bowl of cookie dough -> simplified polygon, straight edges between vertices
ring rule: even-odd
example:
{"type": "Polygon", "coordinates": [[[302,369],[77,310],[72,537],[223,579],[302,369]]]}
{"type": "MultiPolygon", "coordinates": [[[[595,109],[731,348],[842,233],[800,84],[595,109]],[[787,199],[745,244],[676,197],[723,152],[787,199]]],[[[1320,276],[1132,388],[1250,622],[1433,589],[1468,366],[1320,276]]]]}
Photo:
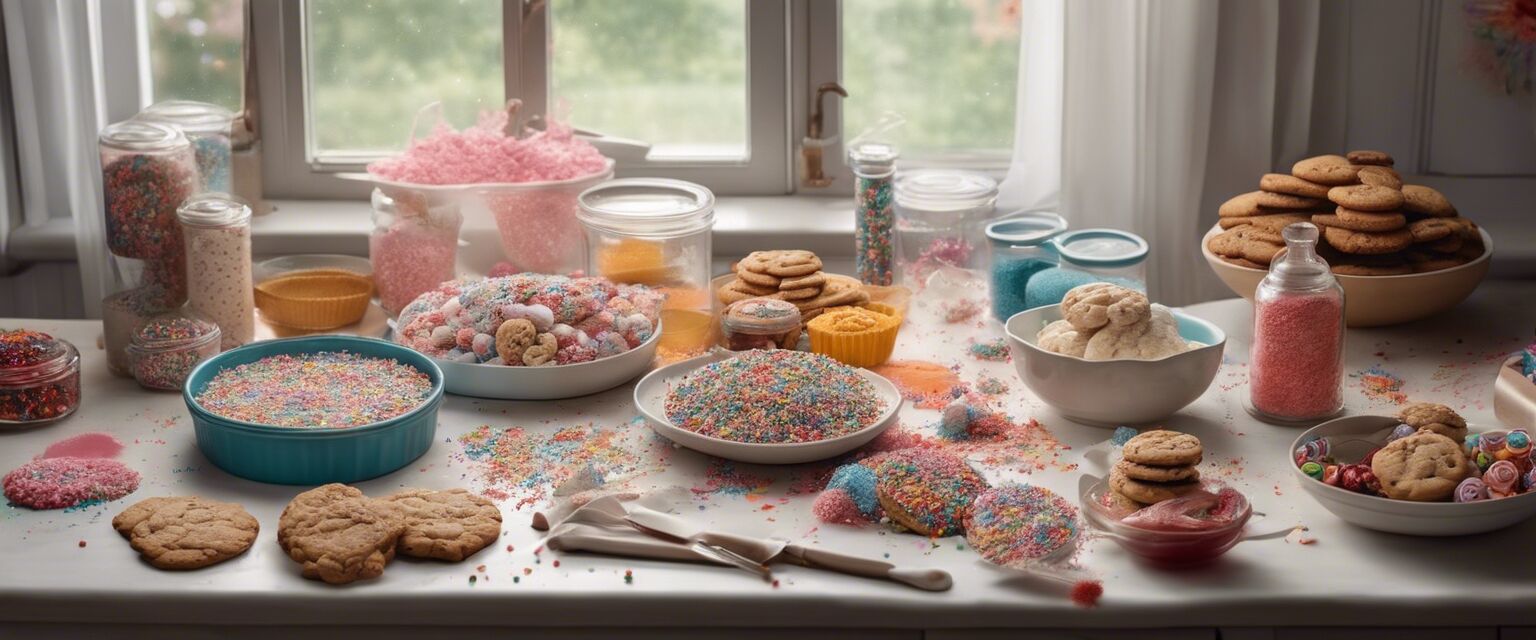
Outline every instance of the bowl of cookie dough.
{"type": "MultiPolygon", "coordinates": [[[[1346,323],[1350,327],[1370,327],[1402,324],[1431,316],[1454,307],[1471,295],[1488,273],[1493,249],[1491,237],[1485,229],[1478,229],[1484,249],[1480,255],[1466,258],[1461,264],[1451,264],[1462,259],[1431,265],[1443,268],[1415,273],[1396,273],[1407,267],[1383,266],[1379,275],[1345,274],[1335,267],[1335,276],[1344,290],[1346,323]]],[[[1234,293],[1251,301],[1259,283],[1268,272],[1261,264],[1244,265],[1216,255],[1209,247],[1211,239],[1224,231],[1219,225],[1211,228],[1201,241],[1201,252],[1213,271],[1234,293]]],[[[1370,270],[1369,265],[1356,265],[1359,271],[1370,270]]]]}

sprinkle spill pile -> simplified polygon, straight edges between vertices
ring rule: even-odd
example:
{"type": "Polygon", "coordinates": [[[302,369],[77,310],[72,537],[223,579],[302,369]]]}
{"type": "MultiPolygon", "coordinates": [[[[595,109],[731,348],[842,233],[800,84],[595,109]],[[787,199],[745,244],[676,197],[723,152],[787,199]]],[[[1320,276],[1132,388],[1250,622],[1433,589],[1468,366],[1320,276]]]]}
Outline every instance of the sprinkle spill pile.
{"type": "Polygon", "coordinates": [[[139,474],[118,461],[101,458],[56,457],[33,460],[9,472],[1,482],[6,498],[15,504],[35,509],[59,509],[71,507],[87,502],[116,500],[137,490],[139,482],[139,474]]]}
{"type": "Polygon", "coordinates": [[[755,351],[704,366],[670,389],[665,404],[666,417],[681,428],[715,438],[748,443],[787,443],[810,442],[843,436],[871,425],[885,408],[871,383],[854,369],[819,354],[783,350],[755,351]]]}
{"type": "Polygon", "coordinates": [[[987,560],[999,565],[1015,567],[1046,558],[1075,544],[1080,528],[1077,510],[1061,496],[1045,488],[1030,485],[1012,484],[987,490],[976,499],[965,521],[966,540],[987,560]]]}
{"type": "Polygon", "coordinates": [[[509,118],[506,112],[497,110],[482,113],[477,123],[458,132],[446,123],[439,123],[427,138],[413,141],[408,149],[397,157],[376,161],[368,166],[368,171],[378,177],[399,182],[440,185],[490,183],[519,183],[570,179],[603,171],[607,161],[593,145],[575,136],[572,127],[550,120],[546,131],[534,132],[522,138],[505,133],[509,118]]]}
{"type": "Polygon", "coordinates": [[[1407,402],[1407,396],[1402,391],[1405,381],[1394,374],[1379,367],[1373,367],[1357,374],[1359,378],[1361,391],[1367,398],[1380,402],[1385,402],[1393,404],[1403,404],[1407,402]]]}
{"type": "Polygon", "coordinates": [[[999,362],[1008,361],[1011,357],[1005,338],[997,338],[993,340],[973,343],[968,348],[970,355],[980,360],[999,362]]]}
{"type": "Polygon", "coordinates": [[[485,425],[456,438],[462,450],[462,459],[473,464],[490,497],[501,501],[517,496],[516,508],[542,501],[555,488],[580,475],[587,475],[598,485],[636,474],[648,467],[634,447],[628,446],[623,436],[626,430],[599,427],[592,425],[563,427],[551,433],[532,431],[519,427],[495,428],[485,425]]]}
{"type": "Polygon", "coordinates": [[[971,504],[987,487],[986,481],[961,458],[937,449],[922,448],[894,452],[880,462],[876,471],[879,493],[936,538],[962,533],[962,524],[971,504]]]}
{"type": "Polygon", "coordinates": [[[893,360],[871,370],[892,381],[902,393],[903,398],[912,401],[917,408],[926,409],[941,409],[954,398],[964,394],[968,389],[953,369],[932,362],[893,360]]]}
{"type": "Polygon", "coordinates": [[[196,399],[203,408],[220,417],[272,426],[291,427],[344,428],[375,423],[405,414],[421,405],[433,387],[429,376],[413,367],[391,359],[370,357],[346,352],[317,352],[308,354],[271,356],[219,372],[196,399]]]}

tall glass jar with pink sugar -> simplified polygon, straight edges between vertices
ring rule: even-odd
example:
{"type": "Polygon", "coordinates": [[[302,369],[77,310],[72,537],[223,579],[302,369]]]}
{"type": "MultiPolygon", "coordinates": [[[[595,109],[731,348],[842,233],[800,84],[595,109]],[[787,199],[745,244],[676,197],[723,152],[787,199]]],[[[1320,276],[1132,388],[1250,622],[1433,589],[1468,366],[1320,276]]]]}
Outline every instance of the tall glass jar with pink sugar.
{"type": "Polygon", "coordinates": [[[1343,406],[1343,360],[1345,333],[1343,289],[1332,274],[1328,264],[1317,254],[1318,227],[1305,222],[1290,225],[1282,231],[1287,250],[1273,262],[1268,273],[1258,286],[1254,299],[1254,323],[1249,366],[1250,398],[1247,409],[1254,416],[1269,423],[1311,425],[1341,413],[1343,406]]]}

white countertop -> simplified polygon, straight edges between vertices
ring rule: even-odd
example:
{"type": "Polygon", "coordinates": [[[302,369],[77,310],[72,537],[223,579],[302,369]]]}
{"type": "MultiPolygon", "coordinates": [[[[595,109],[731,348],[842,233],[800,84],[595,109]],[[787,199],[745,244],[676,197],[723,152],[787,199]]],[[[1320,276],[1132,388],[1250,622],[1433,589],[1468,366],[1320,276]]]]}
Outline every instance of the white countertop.
{"type": "MultiPolygon", "coordinates": [[[[955,574],[955,589],[941,594],[795,567],[779,567],[776,588],[739,571],[536,550],[540,535],[527,526],[533,506],[519,505],[522,489],[503,502],[504,541],[458,564],[396,559],[380,579],[339,588],[304,579],[275,543],[276,516],[299,488],[254,483],[229,476],[201,457],[180,395],[141,391],[132,381],[108,376],[93,321],[0,320],[0,325],[52,332],[79,345],[84,358],[83,405],[77,414],[54,426],[0,433],[0,472],[18,466],[57,440],[88,431],[109,431],[128,445],[120,459],[143,474],[140,490],[123,500],[73,511],[38,511],[0,506],[0,621],[191,624],[385,624],[547,627],[841,627],[923,629],[974,627],[1156,627],[1414,625],[1488,627],[1536,624],[1530,609],[1536,590],[1526,552],[1536,521],[1478,537],[1416,540],[1347,526],[1301,492],[1285,467],[1294,429],[1259,424],[1242,411],[1250,318],[1248,304],[1229,299],[1188,308],[1228,331],[1226,363],[1205,396],[1164,424],[1198,435],[1207,449],[1205,472],[1236,484],[1271,521],[1306,524],[1317,543],[1305,546],[1278,539],[1242,543],[1213,567],[1174,574],[1141,566],[1108,540],[1093,541],[1080,561],[1104,580],[1105,596],[1097,609],[1076,608],[1058,587],[992,569],[958,538],[935,541],[887,530],[819,524],[809,514],[814,493],[789,494],[820,467],[773,468],[738,465],[736,471],[775,481],[758,495],[708,492],[707,457],[656,444],[631,407],[629,387],[571,401],[527,404],[449,397],[442,407],[436,443],[423,458],[394,474],[358,485],[372,496],[409,486],[483,488],[479,463],[467,460],[455,438],[483,424],[547,433],[564,426],[585,425],[619,429],[651,472],[631,481],[638,487],[671,485],[698,488],[687,514],[723,530],[779,536],[832,549],[888,557],[898,565],[943,567],[955,574]],[[193,493],[243,503],[264,527],[251,552],[215,567],[187,573],[160,572],[141,562],[110,526],[111,516],[142,497],[193,493]]],[[[1401,390],[1414,399],[1446,402],[1475,423],[1492,424],[1491,386],[1499,361],[1532,337],[1532,305],[1536,284],[1491,283],[1454,312],[1411,326],[1349,332],[1346,399],[1349,413],[1393,413],[1392,400],[1364,391],[1358,373],[1376,366],[1405,380],[1401,390]]],[[[977,361],[965,351],[970,338],[999,329],[938,324],[920,297],[895,356],[959,366],[963,381],[974,383],[983,372],[1010,384],[1003,406],[1018,420],[1034,417],[1071,451],[999,465],[973,455],[993,481],[1023,476],[1075,498],[1080,451],[1109,437],[1109,430],[1070,423],[1032,398],[1007,363],[977,361]]],[[[939,414],[906,405],[901,422],[924,430],[939,414]]]]}

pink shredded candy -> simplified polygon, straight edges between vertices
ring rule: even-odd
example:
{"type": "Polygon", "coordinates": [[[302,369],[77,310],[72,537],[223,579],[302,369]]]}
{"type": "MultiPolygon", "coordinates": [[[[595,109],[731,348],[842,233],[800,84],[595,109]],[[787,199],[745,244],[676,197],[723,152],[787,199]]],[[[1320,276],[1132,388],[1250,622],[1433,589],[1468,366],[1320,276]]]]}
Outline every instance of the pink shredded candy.
{"type": "Polygon", "coordinates": [[[491,183],[518,183],[565,180],[599,173],[606,168],[606,158],[587,141],[576,137],[570,126],[548,119],[546,131],[532,133],[522,139],[504,134],[508,119],[506,111],[483,111],[477,124],[459,131],[444,123],[439,123],[428,137],[414,141],[402,155],[370,163],[367,170],[376,177],[400,182],[437,185],[491,183]]]}

